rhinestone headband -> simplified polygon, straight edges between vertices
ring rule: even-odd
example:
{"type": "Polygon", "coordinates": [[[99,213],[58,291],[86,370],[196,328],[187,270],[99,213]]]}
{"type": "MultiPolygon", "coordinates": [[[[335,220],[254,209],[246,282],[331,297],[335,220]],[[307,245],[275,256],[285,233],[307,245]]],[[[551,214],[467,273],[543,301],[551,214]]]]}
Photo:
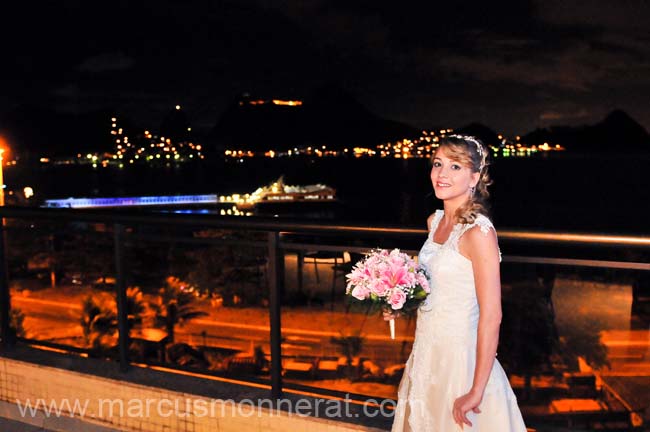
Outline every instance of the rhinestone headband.
{"type": "Polygon", "coordinates": [[[480,161],[479,171],[482,171],[485,165],[485,151],[483,147],[476,138],[476,137],[469,135],[454,134],[447,137],[461,139],[465,141],[473,143],[480,158],[481,162],[480,161]]]}

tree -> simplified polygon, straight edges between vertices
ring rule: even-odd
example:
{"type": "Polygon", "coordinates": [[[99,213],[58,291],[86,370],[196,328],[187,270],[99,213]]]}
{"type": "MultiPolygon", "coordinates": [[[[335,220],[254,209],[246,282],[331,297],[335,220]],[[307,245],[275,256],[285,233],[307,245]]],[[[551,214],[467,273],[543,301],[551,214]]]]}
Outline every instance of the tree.
{"type": "MultiPolygon", "coordinates": [[[[118,330],[117,307],[114,299],[109,295],[105,293],[101,293],[97,295],[89,295],[83,299],[82,303],[81,324],[86,345],[91,347],[94,351],[100,354],[105,351],[109,344],[109,339],[115,335],[118,330]]],[[[127,287],[126,295],[127,323],[128,337],[134,326],[142,323],[143,316],[146,311],[146,303],[143,298],[143,295],[139,287],[127,287]]]]}
{"type": "Polygon", "coordinates": [[[223,290],[219,289],[223,285],[224,275],[224,271],[229,265],[230,260],[229,257],[231,255],[228,248],[224,246],[211,246],[210,247],[198,248],[188,252],[188,256],[192,259],[192,264],[186,267],[189,269],[187,276],[188,282],[197,287],[201,294],[210,297],[219,294],[223,296],[223,290]]]}
{"type": "MultiPolygon", "coordinates": [[[[198,289],[202,295],[222,297],[224,305],[249,304],[258,304],[263,303],[267,295],[263,288],[264,270],[267,261],[265,249],[259,247],[242,244],[235,245],[227,243],[220,245],[211,245],[207,247],[199,247],[187,252],[185,259],[191,261],[191,265],[179,258],[179,271],[173,271],[173,266],[171,273],[178,275],[181,269],[189,269],[184,278],[198,289]]],[[[205,230],[194,233],[197,237],[230,241],[252,242],[265,240],[263,234],[225,230],[205,230]]]]}
{"type": "Polygon", "coordinates": [[[559,330],[561,335],[559,339],[559,355],[571,371],[575,371],[579,369],[578,357],[582,357],[588,363],[590,367],[597,369],[610,365],[608,358],[608,348],[602,342],[600,336],[600,331],[603,327],[602,323],[590,317],[576,314],[571,320],[563,323],[559,330]]]}
{"type": "Polygon", "coordinates": [[[196,299],[195,292],[195,287],[175,277],[171,276],[166,279],[165,284],[159,291],[159,295],[156,301],[150,304],[155,313],[156,324],[166,329],[170,343],[174,343],[174,331],[177,324],[182,324],[193,319],[208,315],[208,314],[195,308],[195,303],[196,299]]]}
{"type": "Polygon", "coordinates": [[[143,318],[146,313],[147,305],[143,297],[143,294],[141,290],[138,286],[132,286],[127,288],[126,293],[127,315],[127,325],[130,332],[136,325],[142,324],[143,318]]]}
{"type": "Polygon", "coordinates": [[[500,360],[508,373],[524,376],[524,400],[531,396],[532,378],[546,372],[552,371],[552,358],[558,347],[557,331],[555,327],[555,316],[552,304],[545,285],[541,284],[538,279],[533,278],[513,283],[510,292],[503,295],[503,320],[498,351],[500,360]]]}
{"type": "Polygon", "coordinates": [[[105,285],[108,277],[115,275],[114,262],[114,247],[112,237],[106,233],[97,231],[89,227],[81,228],[72,225],[60,239],[60,245],[54,253],[57,267],[65,273],[79,273],[85,276],[89,282],[99,279],[105,285]]]}
{"type": "Polygon", "coordinates": [[[10,328],[14,335],[18,337],[25,337],[26,333],[24,326],[24,322],[25,316],[23,312],[18,308],[12,308],[10,311],[10,328]]]}
{"type": "Polygon", "coordinates": [[[109,344],[108,340],[117,332],[117,319],[115,302],[103,295],[99,296],[89,295],[82,300],[82,310],[80,319],[80,323],[82,328],[86,346],[90,347],[93,352],[100,354],[104,353],[109,344]]]}

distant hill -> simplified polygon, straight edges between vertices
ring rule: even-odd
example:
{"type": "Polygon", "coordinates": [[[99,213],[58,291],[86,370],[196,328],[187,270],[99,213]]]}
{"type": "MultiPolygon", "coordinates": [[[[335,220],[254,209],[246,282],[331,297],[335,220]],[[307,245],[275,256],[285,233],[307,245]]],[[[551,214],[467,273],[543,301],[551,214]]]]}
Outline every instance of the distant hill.
{"type": "Polygon", "coordinates": [[[166,114],[161,123],[159,131],[160,135],[170,139],[175,142],[186,141],[191,141],[192,135],[189,120],[184,110],[182,110],[178,107],[171,110],[166,114]]]}
{"type": "Polygon", "coordinates": [[[454,130],[454,133],[471,135],[476,137],[480,139],[484,144],[494,146],[499,146],[501,142],[498,137],[498,134],[488,127],[480,123],[472,123],[465,126],[454,130]]]}
{"type": "Polygon", "coordinates": [[[68,156],[80,153],[112,150],[112,144],[110,131],[112,112],[105,110],[79,114],[67,114],[58,112],[38,106],[23,105],[7,113],[0,118],[0,133],[6,136],[14,152],[25,158],[34,157],[68,156]]]}
{"type": "Polygon", "coordinates": [[[260,151],[273,149],[284,150],[300,146],[325,146],[329,149],[340,149],[358,146],[373,146],[387,141],[418,136],[419,130],[406,124],[382,118],[373,114],[341,87],[334,85],[327,85],[318,89],[310,96],[301,101],[300,105],[280,105],[272,103],[272,98],[262,99],[247,97],[237,98],[220,117],[209,136],[210,143],[218,148],[226,149],[231,148],[247,149],[260,151]]]}
{"type": "Polygon", "coordinates": [[[618,152],[625,152],[650,151],[650,134],[637,122],[622,110],[614,110],[601,121],[593,125],[586,125],[577,127],[565,126],[554,126],[549,128],[537,129],[523,136],[521,141],[530,144],[542,144],[546,141],[550,144],[562,144],[568,151],[591,152],[601,152],[611,150],[618,152]]]}

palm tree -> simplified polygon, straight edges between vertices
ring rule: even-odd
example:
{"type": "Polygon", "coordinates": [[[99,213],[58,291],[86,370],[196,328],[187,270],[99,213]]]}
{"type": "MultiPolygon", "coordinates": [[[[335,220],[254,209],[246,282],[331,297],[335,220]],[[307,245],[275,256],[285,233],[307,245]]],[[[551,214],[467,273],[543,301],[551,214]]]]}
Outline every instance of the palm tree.
{"type": "Polygon", "coordinates": [[[143,318],[146,312],[147,305],[143,297],[143,294],[141,290],[138,286],[132,286],[127,288],[126,293],[127,317],[127,325],[130,332],[136,325],[142,324],[143,318]]]}
{"type": "Polygon", "coordinates": [[[126,303],[127,325],[127,346],[130,346],[131,342],[131,332],[136,325],[141,325],[147,309],[147,305],[143,297],[143,294],[140,288],[136,286],[131,286],[126,289],[126,303]]]}
{"type": "MultiPolygon", "coordinates": [[[[117,308],[114,300],[109,298],[105,295],[99,295],[97,296],[89,295],[82,300],[82,311],[80,321],[86,345],[92,347],[92,349],[100,353],[106,348],[106,340],[108,336],[113,336],[118,330],[117,308]]],[[[134,326],[142,323],[143,317],[146,311],[146,303],[143,298],[143,294],[138,286],[127,287],[126,296],[128,338],[134,326]]]]}
{"type": "Polygon", "coordinates": [[[93,351],[99,353],[103,352],[106,347],[106,340],[108,336],[113,336],[117,330],[117,316],[115,312],[115,305],[111,305],[105,297],[101,296],[95,297],[89,295],[82,300],[82,309],[80,321],[86,345],[91,347],[93,351]]]}
{"type": "Polygon", "coordinates": [[[159,291],[159,296],[156,302],[150,305],[155,312],[156,323],[167,330],[169,344],[174,342],[174,332],[176,324],[182,324],[196,318],[209,315],[208,314],[195,308],[195,287],[175,277],[171,276],[166,279],[165,284],[159,291]]]}

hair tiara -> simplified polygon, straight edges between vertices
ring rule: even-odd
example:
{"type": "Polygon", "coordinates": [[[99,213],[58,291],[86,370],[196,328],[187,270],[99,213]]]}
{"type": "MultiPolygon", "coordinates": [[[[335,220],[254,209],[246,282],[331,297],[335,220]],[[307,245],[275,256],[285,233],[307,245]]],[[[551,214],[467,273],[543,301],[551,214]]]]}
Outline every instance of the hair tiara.
{"type": "Polygon", "coordinates": [[[464,141],[473,143],[479,156],[481,161],[479,167],[479,173],[483,169],[485,165],[486,155],[486,151],[476,137],[469,135],[455,134],[447,136],[450,138],[456,138],[464,140],[464,141]]]}

